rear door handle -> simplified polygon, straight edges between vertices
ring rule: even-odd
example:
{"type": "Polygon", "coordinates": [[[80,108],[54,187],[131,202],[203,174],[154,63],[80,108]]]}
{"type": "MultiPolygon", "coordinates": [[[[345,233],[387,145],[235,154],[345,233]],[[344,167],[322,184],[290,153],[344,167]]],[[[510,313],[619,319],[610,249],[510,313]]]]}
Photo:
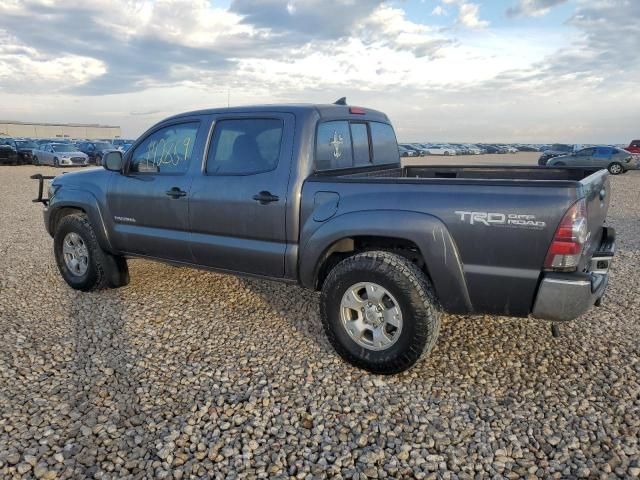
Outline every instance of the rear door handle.
{"type": "Polygon", "coordinates": [[[187,192],[183,191],[178,187],[174,187],[169,190],[165,192],[167,196],[169,196],[172,198],[176,199],[181,197],[185,197],[187,194],[187,192]]]}
{"type": "Polygon", "coordinates": [[[279,201],[279,197],[275,195],[273,195],[269,192],[267,191],[262,191],[257,194],[253,196],[253,200],[258,201],[261,205],[265,205],[272,202],[276,202],[279,201]]]}

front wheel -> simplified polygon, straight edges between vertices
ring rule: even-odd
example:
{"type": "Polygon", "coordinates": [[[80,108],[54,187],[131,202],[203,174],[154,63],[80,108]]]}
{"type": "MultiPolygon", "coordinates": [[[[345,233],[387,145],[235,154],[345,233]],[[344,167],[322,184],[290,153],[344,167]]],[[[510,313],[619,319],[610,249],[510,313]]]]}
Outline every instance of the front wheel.
{"type": "Polygon", "coordinates": [[[124,258],[111,255],[103,250],[98,243],[95,233],[87,217],[83,214],[74,214],[63,217],[57,225],[54,237],[54,252],[57,265],[62,276],[69,286],[78,290],[87,291],[110,287],[117,287],[126,285],[129,280],[127,264],[124,258]]]}
{"type": "Polygon", "coordinates": [[[321,299],[321,314],[325,333],[338,354],[354,365],[377,374],[392,374],[401,372],[413,366],[424,353],[428,353],[435,343],[440,327],[440,317],[429,283],[425,275],[414,263],[399,255],[381,251],[372,251],[355,255],[344,260],[331,270],[323,285],[321,299]]]}
{"type": "Polygon", "coordinates": [[[59,160],[58,158],[54,158],[53,162],[53,166],[56,168],[60,167],[59,160]]]}
{"type": "Polygon", "coordinates": [[[608,170],[611,175],[616,175],[620,174],[624,172],[624,170],[621,164],[617,163],[613,162],[615,163],[611,163],[608,167],[608,170]]]}

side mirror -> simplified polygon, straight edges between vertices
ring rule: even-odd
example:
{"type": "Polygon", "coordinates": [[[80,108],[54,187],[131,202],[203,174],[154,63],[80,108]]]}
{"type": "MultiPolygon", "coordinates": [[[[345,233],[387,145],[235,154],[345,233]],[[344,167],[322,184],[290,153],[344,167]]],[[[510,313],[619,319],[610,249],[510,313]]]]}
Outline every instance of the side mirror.
{"type": "Polygon", "coordinates": [[[107,170],[117,172],[121,172],[123,165],[123,159],[121,151],[112,151],[104,154],[102,161],[103,167],[107,170]]]}

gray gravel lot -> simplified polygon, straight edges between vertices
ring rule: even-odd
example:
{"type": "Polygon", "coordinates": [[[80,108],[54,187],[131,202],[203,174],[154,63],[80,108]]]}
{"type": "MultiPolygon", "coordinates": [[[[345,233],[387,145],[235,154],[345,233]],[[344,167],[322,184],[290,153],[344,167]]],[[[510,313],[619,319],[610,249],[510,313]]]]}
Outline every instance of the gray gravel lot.
{"type": "Polygon", "coordinates": [[[640,298],[640,171],[613,178],[614,196],[608,222],[617,229],[619,247],[604,305],[589,312],[581,321],[561,326],[562,337],[552,339],[549,325],[540,321],[483,316],[469,317],[445,316],[439,340],[431,355],[405,374],[381,378],[350,367],[335,355],[322,334],[316,295],[298,288],[134,260],[130,261],[131,285],[118,290],[83,294],[69,289],[58,274],[52,255],[52,241],[43,229],[40,205],[31,203],[37,185],[27,177],[48,167],[0,167],[0,478],[316,478],[638,478],[640,474],[640,298]]]}

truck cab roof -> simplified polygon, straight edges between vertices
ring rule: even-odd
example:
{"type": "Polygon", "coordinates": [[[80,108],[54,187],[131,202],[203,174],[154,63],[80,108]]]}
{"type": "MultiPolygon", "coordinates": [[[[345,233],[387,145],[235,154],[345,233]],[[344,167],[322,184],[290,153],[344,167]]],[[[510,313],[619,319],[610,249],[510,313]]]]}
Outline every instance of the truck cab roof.
{"type": "Polygon", "coordinates": [[[325,104],[273,104],[253,105],[223,108],[211,108],[187,112],[175,115],[166,119],[165,121],[177,119],[183,117],[202,115],[222,115],[227,114],[273,112],[289,113],[299,116],[303,116],[315,113],[323,120],[350,118],[356,118],[361,117],[364,119],[378,121],[388,123],[390,119],[382,112],[367,108],[347,105],[325,104]]]}

